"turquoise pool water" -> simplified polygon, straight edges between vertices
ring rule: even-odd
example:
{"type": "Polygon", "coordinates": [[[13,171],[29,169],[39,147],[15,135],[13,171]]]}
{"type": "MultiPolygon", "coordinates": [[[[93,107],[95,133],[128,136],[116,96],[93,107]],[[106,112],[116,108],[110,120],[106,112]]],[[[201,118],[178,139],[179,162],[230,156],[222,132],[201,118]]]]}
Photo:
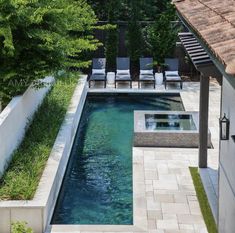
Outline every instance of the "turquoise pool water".
{"type": "Polygon", "coordinates": [[[180,111],[184,109],[179,95],[118,95],[114,96],[94,95],[87,96],[87,98],[82,117],[74,143],[69,162],[60,192],[52,220],[52,224],[79,224],[106,225],[133,225],[133,202],[132,179],[132,151],[134,119],[134,110],[163,110],[180,111]]]}

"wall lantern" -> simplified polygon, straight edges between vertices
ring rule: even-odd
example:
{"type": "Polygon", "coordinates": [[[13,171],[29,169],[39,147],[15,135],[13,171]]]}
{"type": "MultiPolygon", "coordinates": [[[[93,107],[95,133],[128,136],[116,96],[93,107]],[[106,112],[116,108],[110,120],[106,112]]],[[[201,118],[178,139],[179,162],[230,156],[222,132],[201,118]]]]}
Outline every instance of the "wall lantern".
{"type": "Polygon", "coordinates": [[[228,118],[227,119],[226,114],[224,114],[223,118],[220,118],[220,140],[229,140],[229,132],[230,122],[228,118]]]}

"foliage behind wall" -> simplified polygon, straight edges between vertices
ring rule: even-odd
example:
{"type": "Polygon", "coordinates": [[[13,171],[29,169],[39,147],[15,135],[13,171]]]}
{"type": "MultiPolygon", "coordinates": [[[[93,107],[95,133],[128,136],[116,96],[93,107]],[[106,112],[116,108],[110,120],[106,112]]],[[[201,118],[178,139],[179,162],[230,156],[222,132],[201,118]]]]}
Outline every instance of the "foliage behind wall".
{"type": "Polygon", "coordinates": [[[62,0],[46,1],[36,0],[32,1],[26,0],[5,0],[0,2],[1,13],[0,24],[0,101],[20,93],[26,89],[32,82],[62,69],[66,69],[70,67],[74,67],[79,68],[88,66],[90,62],[84,59],[83,54],[87,52],[96,50],[99,44],[93,37],[93,27],[97,22],[96,17],[91,7],[87,4],[85,0],[62,0]]]}
{"type": "MultiPolygon", "coordinates": [[[[168,3],[172,1],[168,0],[139,0],[135,2],[138,4],[139,11],[138,14],[141,21],[152,21],[156,19],[157,15],[161,13],[166,10],[168,3]]],[[[115,13],[117,20],[123,21],[127,21],[130,20],[132,11],[133,11],[132,4],[132,0],[114,0],[119,4],[118,9],[117,13],[116,11],[115,13]]],[[[93,8],[97,16],[100,21],[107,21],[109,17],[108,11],[108,7],[107,2],[111,1],[109,0],[88,0],[88,2],[93,8]]],[[[115,8],[112,9],[115,11],[115,8]]]]}
{"type": "Polygon", "coordinates": [[[134,66],[138,66],[138,61],[139,57],[141,57],[143,53],[143,40],[142,29],[139,21],[141,20],[139,12],[140,14],[141,5],[139,0],[130,0],[130,4],[132,11],[131,10],[130,18],[128,24],[127,41],[127,45],[128,53],[134,66]]]}
{"type": "Polygon", "coordinates": [[[147,26],[144,30],[144,37],[146,48],[149,54],[152,54],[154,60],[158,62],[159,63],[163,63],[164,62],[164,58],[169,57],[173,55],[176,44],[177,39],[179,30],[179,28],[176,24],[172,23],[176,18],[174,6],[168,5],[167,9],[162,13],[158,16],[154,23],[147,26]]]}
{"type": "Polygon", "coordinates": [[[107,60],[107,66],[109,71],[114,71],[116,66],[116,59],[118,52],[118,28],[115,22],[117,19],[117,13],[119,12],[120,6],[119,1],[109,0],[108,0],[106,4],[108,15],[108,23],[113,26],[108,29],[107,32],[105,47],[105,56],[107,60]]]}
{"type": "MultiPolygon", "coordinates": [[[[117,23],[117,28],[119,25],[127,25],[125,39],[126,55],[131,57],[132,65],[138,70],[139,61],[138,61],[139,57],[148,56],[153,56],[155,61],[162,63],[166,56],[172,56],[176,42],[178,29],[172,23],[176,18],[175,10],[172,4],[168,0],[164,1],[160,0],[122,0],[118,1],[114,0],[109,0],[105,2],[101,1],[90,1],[93,6],[96,13],[97,13],[100,20],[107,20],[113,24],[117,23]]],[[[115,53],[117,57],[120,51],[117,50],[118,44],[118,31],[110,30],[106,38],[105,56],[109,65],[107,66],[114,68],[115,66],[115,53]]],[[[123,30],[120,38],[122,38],[121,43],[123,43],[123,30]]],[[[123,44],[119,47],[123,50],[123,44]]],[[[121,51],[122,55],[123,51],[121,51]]]]}

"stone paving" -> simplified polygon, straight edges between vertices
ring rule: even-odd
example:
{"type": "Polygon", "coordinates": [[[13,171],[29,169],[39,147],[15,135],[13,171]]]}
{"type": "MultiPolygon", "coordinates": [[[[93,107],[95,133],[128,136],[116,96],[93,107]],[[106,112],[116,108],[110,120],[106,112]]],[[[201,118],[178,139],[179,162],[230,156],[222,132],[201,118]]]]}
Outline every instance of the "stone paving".
{"type": "MultiPolygon", "coordinates": [[[[139,230],[139,232],[160,233],[206,233],[207,231],[200,209],[192,179],[190,174],[189,167],[198,165],[198,149],[168,148],[133,148],[133,169],[134,195],[141,190],[144,194],[140,197],[134,196],[134,212],[138,211],[135,206],[143,206],[142,212],[138,213],[138,219],[135,221],[141,221],[141,213],[144,220],[147,213],[147,227],[145,231],[139,230]]],[[[217,189],[218,147],[219,149],[218,132],[219,128],[218,123],[220,104],[220,88],[218,84],[212,80],[210,90],[210,116],[209,125],[212,135],[213,149],[209,149],[209,168],[202,171],[205,178],[203,181],[206,186],[206,190],[210,198],[210,202],[214,209],[215,217],[217,209],[216,203],[217,189]]],[[[199,83],[186,83],[181,94],[184,105],[186,111],[198,111],[199,107],[199,83]]],[[[80,229],[77,231],[72,227],[69,232],[124,232],[138,232],[138,229],[132,229],[127,227],[117,228],[117,226],[113,228],[111,226],[105,230],[104,228],[98,226],[84,230],[80,229]]],[[[68,228],[60,226],[52,228],[52,232],[64,232],[68,228]]],[[[156,90],[161,92],[165,89],[161,86],[156,90]]]]}
{"type": "MultiPolygon", "coordinates": [[[[158,148],[135,148],[139,155],[139,162],[144,163],[145,181],[147,205],[148,227],[149,232],[164,233],[174,233],[178,232],[185,233],[196,232],[198,233],[207,232],[201,213],[189,169],[189,167],[198,165],[198,149],[158,148]]],[[[212,81],[210,89],[210,112],[209,127],[212,134],[212,140],[214,149],[209,150],[209,168],[203,171],[208,174],[208,178],[211,183],[207,181],[206,185],[213,190],[207,190],[212,199],[214,194],[217,194],[217,185],[218,151],[219,143],[218,139],[219,129],[218,123],[220,104],[220,87],[212,81]]],[[[197,111],[199,108],[199,87],[197,83],[186,86],[181,94],[186,111],[197,111]]],[[[212,203],[216,206],[216,202],[213,198],[212,203]]]]}

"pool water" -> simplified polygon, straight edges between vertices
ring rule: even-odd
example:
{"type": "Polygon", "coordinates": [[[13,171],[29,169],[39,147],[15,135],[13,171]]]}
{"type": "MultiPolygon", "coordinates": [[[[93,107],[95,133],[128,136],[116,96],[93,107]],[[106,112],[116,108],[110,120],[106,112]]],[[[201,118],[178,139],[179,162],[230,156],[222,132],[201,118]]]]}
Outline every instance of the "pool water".
{"type": "Polygon", "coordinates": [[[193,119],[192,115],[180,114],[146,114],[145,117],[146,125],[146,129],[149,130],[168,130],[166,131],[173,130],[181,131],[184,130],[196,130],[196,126],[193,120],[193,119]]]}
{"type": "Polygon", "coordinates": [[[134,110],[147,110],[180,111],[184,110],[181,100],[180,95],[118,95],[114,96],[96,95],[88,95],[82,117],[74,143],[69,162],[52,219],[52,224],[71,224],[114,225],[133,225],[133,201],[132,178],[132,152],[134,120],[134,110]]]}

